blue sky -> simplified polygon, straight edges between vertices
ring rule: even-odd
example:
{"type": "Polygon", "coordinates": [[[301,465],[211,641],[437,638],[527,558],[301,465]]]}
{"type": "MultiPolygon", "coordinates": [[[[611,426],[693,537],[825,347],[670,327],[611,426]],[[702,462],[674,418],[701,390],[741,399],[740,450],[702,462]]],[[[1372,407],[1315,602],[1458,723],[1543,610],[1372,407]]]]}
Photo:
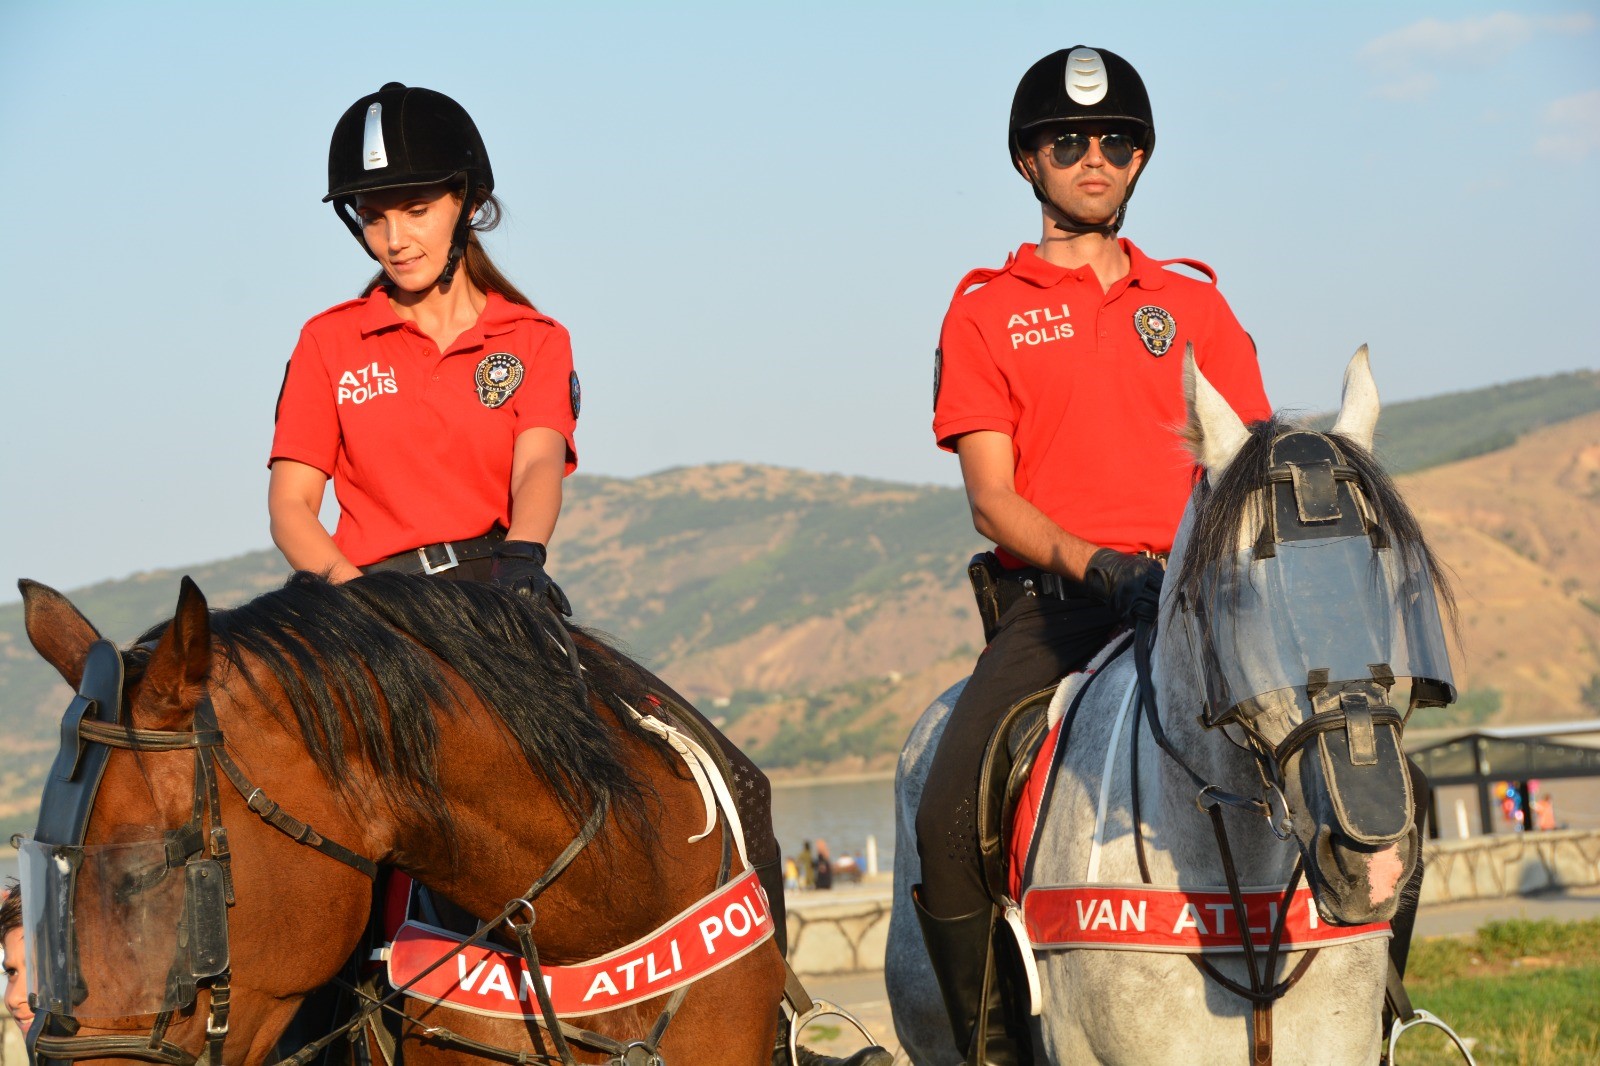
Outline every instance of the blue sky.
{"type": "Polygon", "coordinates": [[[0,600],[22,575],[67,588],[144,569],[208,560],[269,545],[264,500],[272,411],[284,363],[305,318],[359,290],[371,265],[321,199],[331,125],[350,103],[389,79],[436,88],[462,101],[483,129],[510,217],[489,246],[513,280],[571,329],[586,399],[578,440],[582,471],[625,476],[705,461],[740,460],[921,482],[958,483],[954,460],[934,450],[929,432],[932,348],[954,282],[1038,233],[1037,207],[1004,155],[1005,114],[1018,76],[1045,52],[1083,42],[1113,49],[1137,65],[1151,90],[1159,139],[1124,231],[1150,254],[1205,259],[1259,347],[1269,394],[1277,406],[1330,407],[1349,352],[1367,341],[1385,399],[1398,400],[1600,364],[1588,318],[1600,275],[1600,25],[1595,4],[1059,4],[420,4],[52,3],[0,0],[0,201],[7,205],[0,270],[4,413],[0,420],[0,600]]]}

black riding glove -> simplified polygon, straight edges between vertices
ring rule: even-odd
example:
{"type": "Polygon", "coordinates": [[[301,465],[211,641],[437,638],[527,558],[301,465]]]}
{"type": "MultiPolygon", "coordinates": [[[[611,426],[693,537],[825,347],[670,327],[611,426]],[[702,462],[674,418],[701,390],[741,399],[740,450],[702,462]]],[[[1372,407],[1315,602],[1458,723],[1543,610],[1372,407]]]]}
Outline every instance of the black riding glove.
{"type": "Polygon", "coordinates": [[[1159,596],[1164,578],[1164,570],[1160,563],[1148,556],[1123,553],[1107,548],[1101,548],[1092,556],[1086,569],[1084,579],[1091,592],[1108,603],[1115,611],[1120,621],[1131,624],[1141,621],[1156,621],[1159,610],[1159,596]]]}
{"type": "Polygon", "coordinates": [[[562,615],[570,617],[572,610],[566,595],[546,572],[544,566],[547,556],[546,545],[536,542],[506,540],[492,552],[491,582],[498,587],[547,601],[551,607],[562,615]]]}

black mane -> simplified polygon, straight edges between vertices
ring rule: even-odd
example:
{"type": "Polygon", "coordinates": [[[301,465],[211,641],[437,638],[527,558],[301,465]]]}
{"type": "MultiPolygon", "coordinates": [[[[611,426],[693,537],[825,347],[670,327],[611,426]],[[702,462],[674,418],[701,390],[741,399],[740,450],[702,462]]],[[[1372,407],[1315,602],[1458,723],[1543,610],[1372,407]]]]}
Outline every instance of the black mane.
{"type": "MultiPolygon", "coordinates": [[[[211,612],[210,628],[222,654],[282,721],[291,714],[319,771],[333,787],[348,791],[347,767],[356,754],[375,771],[386,801],[416,809],[446,833],[452,828],[438,773],[440,717],[468,712],[450,689],[447,674],[457,674],[498,721],[529,763],[550,782],[563,809],[580,821],[596,803],[608,802],[637,829],[649,833],[647,810],[655,792],[633,775],[615,750],[615,735],[588,710],[561,645],[553,637],[554,618],[528,600],[485,584],[378,573],[339,586],[303,571],[279,588],[237,608],[211,612]],[[288,707],[268,689],[268,681],[283,687],[288,707]],[[245,657],[260,662],[247,670],[245,657]]],[[[644,674],[597,637],[578,643],[589,690],[635,702],[644,695],[644,674]]],[[[144,665],[138,650],[130,654],[130,676],[144,665]]],[[[167,627],[165,622],[139,639],[146,646],[167,627]]]]}
{"type": "MultiPolygon", "coordinates": [[[[1209,477],[1199,479],[1194,489],[1192,526],[1179,571],[1172,576],[1184,603],[1200,603],[1202,577],[1213,563],[1237,559],[1240,528],[1258,491],[1268,484],[1272,444],[1283,432],[1304,428],[1276,412],[1271,418],[1250,425],[1248,439],[1214,485],[1209,477]]],[[[1430,574],[1441,607],[1454,625],[1457,611],[1447,574],[1430,549],[1419,523],[1392,480],[1369,451],[1342,434],[1328,433],[1357,475],[1359,487],[1375,513],[1376,520],[1411,569],[1430,574]]]]}

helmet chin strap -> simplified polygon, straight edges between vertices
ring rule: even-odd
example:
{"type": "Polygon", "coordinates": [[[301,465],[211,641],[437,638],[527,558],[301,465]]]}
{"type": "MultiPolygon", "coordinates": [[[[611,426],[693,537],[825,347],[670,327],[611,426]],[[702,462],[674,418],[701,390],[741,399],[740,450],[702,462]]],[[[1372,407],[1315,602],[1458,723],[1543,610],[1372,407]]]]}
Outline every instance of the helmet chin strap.
{"type": "Polygon", "coordinates": [[[443,287],[449,285],[458,266],[464,257],[471,222],[475,213],[472,202],[473,189],[470,175],[464,175],[462,203],[454,230],[446,265],[434,284],[443,287]]]}

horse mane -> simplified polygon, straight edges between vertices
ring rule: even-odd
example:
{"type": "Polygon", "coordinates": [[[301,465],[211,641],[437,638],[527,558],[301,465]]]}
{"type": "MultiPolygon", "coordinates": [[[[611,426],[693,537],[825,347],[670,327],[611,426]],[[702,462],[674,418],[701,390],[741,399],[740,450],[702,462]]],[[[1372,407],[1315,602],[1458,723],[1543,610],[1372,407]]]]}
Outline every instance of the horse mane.
{"type": "MultiPolygon", "coordinates": [[[[1236,563],[1239,553],[1239,528],[1248,519],[1265,520],[1258,503],[1260,490],[1266,486],[1271,468],[1271,445],[1283,432],[1307,427],[1278,413],[1249,426],[1247,441],[1213,485],[1211,477],[1198,478],[1192,496],[1193,511],[1190,537],[1184,548],[1180,569],[1172,578],[1184,603],[1200,603],[1202,579],[1210,566],[1225,562],[1236,563]]],[[[1346,463],[1356,471],[1359,486],[1391,544],[1411,568],[1430,575],[1440,604],[1454,629],[1457,617],[1454,596],[1446,570],[1433,553],[1414,514],[1394,482],[1370,451],[1343,434],[1326,433],[1344,455],[1346,463]]]]}
{"type": "MultiPolygon", "coordinates": [[[[485,584],[381,573],[336,586],[318,575],[300,571],[279,588],[234,609],[211,611],[210,629],[221,655],[281,721],[291,712],[314,763],[331,786],[347,793],[351,760],[358,755],[371,768],[388,803],[414,808],[446,834],[453,828],[438,769],[441,716],[469,712],[449,679],[457,676],[483,705],[482,713],[493,715],[532,766],[546,778],[563,810],[580,822],[597,803],[607,802],[636,831],[653,836],[650,809],[658,795],[620,759],[613,734],[589,709],[564,649],[553,637],[553,617],[529,599],[485,584]],[[287,709],[268,683],[279,685],[288,698],[287,709]]],[[[643,673],[629,669],[624,656],[594,634],[571,626],[589,639],[579,643],[585,682],[592,693],[632,700],[644,696],[643,673]]],[[[142,674],[149,652],[138,647],[128,654],[130,682],[142,674]]],[[[146,650],[170,623],[163,622],[138,639],[146,650]]],[[[659,745],[625,719],[626,729],[659,745]]]]}

